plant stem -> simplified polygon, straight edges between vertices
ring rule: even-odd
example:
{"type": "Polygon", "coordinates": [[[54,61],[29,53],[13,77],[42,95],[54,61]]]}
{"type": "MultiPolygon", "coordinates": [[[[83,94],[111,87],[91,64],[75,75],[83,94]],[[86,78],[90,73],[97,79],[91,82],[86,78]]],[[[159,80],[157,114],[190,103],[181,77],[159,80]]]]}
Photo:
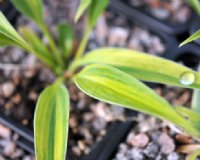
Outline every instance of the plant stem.
{"type": "Polygon", "coordinates": [[[44,24],[40,26],[40,27],[44,34],[47,38],[49,43],[49,47],[50,47],[53,53],[54,57],[59,65],[62,67],[63,67],[63,61],[61,55],[58,50],[54,41],[50,33],[49,32],[49,31],[46,25],[44,24]]]}
{"type": "Polygon", "coordinates": [[[84,52],[89,38],[91,30],[91,27],[87,27],[87,28],[83,37],[83,40],[82,40],[78,50],[75,57],[74,61],[76,61],[81,57],[84,52]]]}
{"type": "Polygon", "coordinates": [[[77,62],[81,57],[84,52],[89,38],[91,30],[91,27],[87,27],[87,28],[84,35],[80,45],[73,61],[70,65],[68,69],[70,72],[74,72],[77,66],[77,62]]]}

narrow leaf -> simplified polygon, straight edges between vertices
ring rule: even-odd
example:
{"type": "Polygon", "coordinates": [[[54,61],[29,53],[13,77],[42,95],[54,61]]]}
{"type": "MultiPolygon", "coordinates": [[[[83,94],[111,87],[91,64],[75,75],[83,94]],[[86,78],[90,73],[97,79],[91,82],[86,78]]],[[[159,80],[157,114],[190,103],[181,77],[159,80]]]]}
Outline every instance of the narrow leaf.
{"type": "Polygon", "coordinates": [[[200,38],[200,30],[197,31],[191,36],[184,41],[180,44],[180,47],[191,42],[196,40],[200,38]]]}
{"type": "Polygon", "coordinates": [[[90,28],[92,28],[95,24],[99,17],[105,9],[109,3],[109,0],[92,0],[92,2],[89,8],[88,13],[88,19],[90,28]]]}
{"type": "Polygon", "coordinates": [[[22,27],[21,26],[20,31],[24,37],[29,43],[32,47],[35,52],[34,52],[36,56],[46,64],[53,68],[56,66],[54,65],[56,65],[54,60],[52,56],[49,52],[47,48],[41,41],[33,31],[27,27],[22,27]]]}
{"type": "MultiPolygon", "coordinates": [[[[200,133],[200,113],[197,112],[193,110],[183,107],[175,107],[175,109],[177,112],[178,113],[186,118],[187,118],[188,122],[192,124],[191,125],[195,127],[200,133]]],[[[198,138],[200,138],[199,136],[198,138]]]]}
{"type": "Polygon", "coordinates": [[[200,15],[200,1],[198,0],[188,0],[188,1],[190,4],[199,15],[200,15]]]}
{"type": "Polygon", "coordinates": [[[69,112],[69,97],[67,89],[65,87],[60,80],[58,80],[52,85],[48,87],[43,91],[38,100],[34,119],[34,131],[35,141],[36,159],[39,160],[65,160],[67,145],[68,128],[69,112]]]}
{"type": "Polygon", "coordinates": [[[0,33],[0,46],[3,46],[1,47],[6,46],[14,46],[19,44],[16,44],[14,40],[11,39],[3,34],[0,33]]]}
{"type": "Polygon", "coordinates": [[[198,150],[188,156],[186,160],[196,160],[196,159],[200,154],[200,149],[198,149],[198,150]]]}
{"type": "Polygon", "coordinates": [[[92,0],[81,0],[80,4],[75,17],[75,21],[77,22],[80,18],[84,12],[89,6],[91,4],[92,0]]]}
{"type": "Polygon", "coordinates": [[[27,50],[31,50],[30,47],[16,31],[9,22],[0,10],[0,23],[1,21],[0,26],[0,44],[1,46],[8,45],[14,45],[18,47],[20,47],[27,50]]]}
{"type": "Polygon", "coordinates": [[[42,0],[11,0],[11,1],[16,8],[25,15],[33,20],[38,24],[44,23],[43,22],[43,13],[42,4],[42,0]]]}
{"type": "Polygon", "coordinates": [[[75,67],[80,66],[97,63],[102,64],[110,65],[121,70],[122,71],[127,73],[141,80],[161,83],[184,87],[189,88],[195,88],[200,89],[200,74],[188,68],[171,61],[161,58],[140,52],[126,49],[106,48],[102,48],[100,49],[94,50],[88,53],[81,59],[77,63],[75,67]]]}
{"type": "Polygon", "coordinates": [[[194,134],[199,136],[199,132],[192,126],[180,115],[162,98],[149,88],[139,81],[133,77],[118,70],[112,67],[101,65],[90,65],[81,71],[74,79],[76,84],[82,91],[91,96],[102,101],[118,105],[146,113],[172,122],[184,128],[188,131],[194,134]]]}
{"type": "Polygon", "coordinates": [[[74,34],[73,28],[70,25],[66,24],[59,24],[58,28],[59,38],[59,45],[63,53],[65,58],[67,58],[72,50],[73,46],[74,34]]]}
{"type": "Polygon", "coordinates": [[[186,117],[192,122],[200,123],[200,113],[196,112],[193,110],[186,108],[187,107],[177,106],[179,107],[175,107],[175,110],[180,114],[185,117],[186,117]]]}
{"type": "Polygon", "coordinates": [[[84,11],[88,9],[87,17],[88,17],[89,28],[92,28],[95,24],[99,17],[105,9],[109,3],[109,0],[81,0],[81,2],[76,15],[75,20],[76,21],[78,20],[83,13],[84,11]]]}

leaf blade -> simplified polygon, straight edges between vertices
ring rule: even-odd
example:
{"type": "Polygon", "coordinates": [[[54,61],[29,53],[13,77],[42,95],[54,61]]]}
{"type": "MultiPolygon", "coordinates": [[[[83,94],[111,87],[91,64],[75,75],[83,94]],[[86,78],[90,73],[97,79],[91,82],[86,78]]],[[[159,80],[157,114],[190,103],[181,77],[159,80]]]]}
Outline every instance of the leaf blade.
{"type": "Polygon", "coordinates": [[[69,110],[69,95],[67,90],[60,80],[58,80],[52,85],[45,89],[40,96],[37,103],[34,120],[34,126],[35,144],[36,156],[38,160],[46,159],[51,160],[63,159],[64,160],[66,155],[67,141],[68,130],[69,110]]]}
{"type": "Polygon", "coordinates": [[[42,1],[40,0],[19,0],[21,1],[17,0],[11,0],[11,1],[16,8],[25,15],[30,18],[38,24],[40,25],[41,24],[45,21],[43,21],[43,16],[42,1]]]}
{"type": "Polygon", "coordinates": [[[0,22],[1,20],[0,27],[0,36],[2,44],[0,44],[1,45],[14,45],[30,51],[31,50],[30,47],[24,40],[17,32],[12,26],[8,20],[6,18],[2,12],[0,10],[0,22]]]}
{"type": "Polygon", "coordinates": [[[191,6],[195,9],[195,10],[200,16],[200,4],[199,0],[191,0],[187,1],[189,2],[191,6]]]}
{"type": "MultiPolygon", "coordinates": [[[[129,106],[128,102],[129,103],[133,106],[134,101],[138,102],[141,107],[142,105],[147,106],[149,105],[144,102],[143,101],[143,97],[144,98],[146,94],[146,97],[151,97],[146,101],[151,100],[154,105],[157,106],[161,106],[161,104],[165,107],[166,111],[165,112],[171,111],[170,105],[164,100],[157,95],[151,90],[140,82],[134,78],[118,70],[108,66],[102,65],[91,65],[82,70],[75,78],[75,82],[79,88],[91,96],[92,96],[106,102],[111,103],[119,104],[125,106],[129,106]],[[112,94],[117,97],[117,98],[113,97],[112,98],[112,94]],[[100,92],[101,91],[103,92],[102,96],[100,92]],[[145,92],[140,92],[140,90],[142,90],[145,92]],[[111,94],[111,97],[107,96],[111,94]],[[124,100],[128,98],[128,101],[124,100]],[[116,95],[119,94],[120,96],[116,95]]],[[[160,109],[156,108],[151,108],[154,110],[154,113],[158,113],[162,112],[160,109]]],[[[153,112],[147,110],[148,114],[152,114],[153,112]]],[[[148,109],[147,107],[143,107],[141,108],[145,110],[145,108],[148,109]]]]}
{"type": "Polygon", "coordinates": [[[89,8],[88,13],[88,19],[90,28],[92,28],[95,24],[99,17],[102,13],[109,3],[109,0],[92,0],[92,2],[89,8]]]}
{"type": "Polygon", "coordinates": [[[118,70],[112,67],[103,65],[90,65],[85,68],[79,73],[75,76],[74,81],[78,88],[87,94],[97,99],[108,103],[122,106],[127,108],[132,109],[146,113],[157,117],[163,119],[170,121],[184,128],[186,132],[198,137],[200,136],[198,128],[192,125],[179,114],[175,111],[171,105],[142,83],[133,77],[118,70]]]}
{"type": "Polygon", "coordinates": [[[200,29],[197,31],[191,36],[184,41],[180,44],[180,47],[187,44],[200,38],[200,29]]]}
{"type": "Polygon", "coordinates": [[[56,63],[52,56],[49,52],[47,48],[41,41],[37,36],[30,28],[26,27],[22,27],[21,26],[20,31],[23,36],[29,43],[33,49],[34,50],[34,54],[41,60],[46,64],[52,68],[54,68],[56,64],[56,63]]]}
{"type": "Polygon", "coordinates": [[[75,22],[77,22],[80,18],[84,11],[88,8],[92,1],[93,0],[81,0],[80,4],[75,17],[75,22]]]}
{"type": "Polygon", "coordinates": [[[90,64],[101,64],[110,65],[137,78],[141,80],[161,83],[173,85],[188,88],[200,88],[200,74],[188,68],[171,61],[161,58],[140,52],[127,49],[106,48],[102,48],[100,49],[94,50],[88,53],[81,59],[77,62],[76,67],[79,66],[84,66],[90,64]],[[195,76],[195,80],[193,84],[187,86],[183,85],[180,81],[182,74],[187,72],[191,72],[195,76]]]}
{"type": "Polygon", "coordinates": [[[59,43],[59,45],[63,53],[65,58],[67,58],[72,50],[73,46],[74,33],[73,28],[69,25],[65,23],[61,24],[59,24],[58,27],[59,43]]]}

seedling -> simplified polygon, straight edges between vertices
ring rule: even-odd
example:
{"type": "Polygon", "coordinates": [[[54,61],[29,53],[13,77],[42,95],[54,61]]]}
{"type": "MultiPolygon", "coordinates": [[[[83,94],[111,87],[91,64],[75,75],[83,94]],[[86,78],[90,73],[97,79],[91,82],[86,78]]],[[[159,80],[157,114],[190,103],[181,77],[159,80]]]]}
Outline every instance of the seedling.
{"type": "Polygon", "coordinates": [[[73,29],[67,24],[58,24],[58,43],[56,43],[44,21],[42,4],[42,0],[11,0],[17,9],[36,23],[48,40],[48,44],[44,44],[32,30],[24,26],[20,30],[21,35],[13,28],[4,15],[0,11],[0,46],[15,46],[35,55],[48,67],[55,73],[57,80],[51,85],[46,88],[41,94],[38,100],[34,117],[34,135],[36,156],[37,160],[64,160],[66,156],[68,130],[68,126],[70,107],[70,96],[68,93],[67,84],[73,82],[85,93],[99,100],[143,112],[171,122],[179,127],[188,134],[196,138],[200,138],[200,113],[195,110],[170,105],[167,101],[158,95],[139,80],[168,84],[181,87],[195,89],[200,89],[200,74],[188,68],[170,61],[133,50],[112,48],[102,48],[91,51],[84,55],[85,50],[89,37],[91,31],[97,20],[108,4],[109,0],[82,0],[78,9],[75,19],[77,22],[83,12],[87,11],[87,26],[84,33],[83,39],[74,57],[70,61],[73,49],[73,29]]]}

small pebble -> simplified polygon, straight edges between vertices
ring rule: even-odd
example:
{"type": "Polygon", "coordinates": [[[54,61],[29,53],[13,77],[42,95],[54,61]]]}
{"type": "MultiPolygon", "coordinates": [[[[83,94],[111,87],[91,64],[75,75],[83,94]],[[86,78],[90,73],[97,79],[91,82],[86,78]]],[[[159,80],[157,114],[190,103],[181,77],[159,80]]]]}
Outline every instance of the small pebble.
{"type": "Polygon", "coordinates": [[[137,135],[133,134],[135,133],[130,133],[132,134],[129,134],[127,141],[129,145],[130,144],[132,146],[139,148],[144,148],[149,142],[149,138],[145,133],[141,133],[137,135]]]}
{"type": "Polygon", "coordinates": [[[127,39],[129,35],[128,30],[124,28],[118,27],[114,27],[109,30],[108,45],[111,46],[118,46],[120,47],[125,46],[127,39]]]}
{"type": "Polygon", "coordinates": [[[6,141],[5,148],[4,147],[4,152],[3,152],[5,156],[12,156],[10,155],[14,154],[16,147],[15,143],[14,143],[10,141],[6,141]]]}
{"type": "Polygon", "coordinates": [[[0,137],[7,139],[9,139],[11,135],[11,130],[5,127],[0,124],[0,137]]]}
{"type": "Polygon", "coordinates": [[[152,142],[150,143],[149,143],[147,147],[144,149],[144,153],[147,157],[152,158],[156,158],[156,156],[157,156],[159,152],[159,148],[158,144],[152,142]]]}
{"type": "Polygon", "coordinates": [[[142,150],[135,148],[134,148],[130,150],[130,159],[139,160],[144,160],[144,155],[142,151],[142,150]]]}
{"type": "Polygon", "coordinates": [[[164,154],[168,154],[172,153],[175,149],[175,145],[173,140],[168,134],[164,133],[162,133],[158,139],[158,142],[161,147],[161,152],[164,154]]]}
{"type": "Polygon", "coordinates": [[[167,160],[179,160],[180,158],[179,154],[174,152],[172,153],[171,153],[167,156],[167,160]]]}
{"type": "Polygon", "coordinates": [[[4,96],[6,98],[10,97],[14,92],[15,90],[15,85],[11,82],[7,82],[3,83],[0,87],[1,91],[0,89],[0,95],[4,96]]]}

